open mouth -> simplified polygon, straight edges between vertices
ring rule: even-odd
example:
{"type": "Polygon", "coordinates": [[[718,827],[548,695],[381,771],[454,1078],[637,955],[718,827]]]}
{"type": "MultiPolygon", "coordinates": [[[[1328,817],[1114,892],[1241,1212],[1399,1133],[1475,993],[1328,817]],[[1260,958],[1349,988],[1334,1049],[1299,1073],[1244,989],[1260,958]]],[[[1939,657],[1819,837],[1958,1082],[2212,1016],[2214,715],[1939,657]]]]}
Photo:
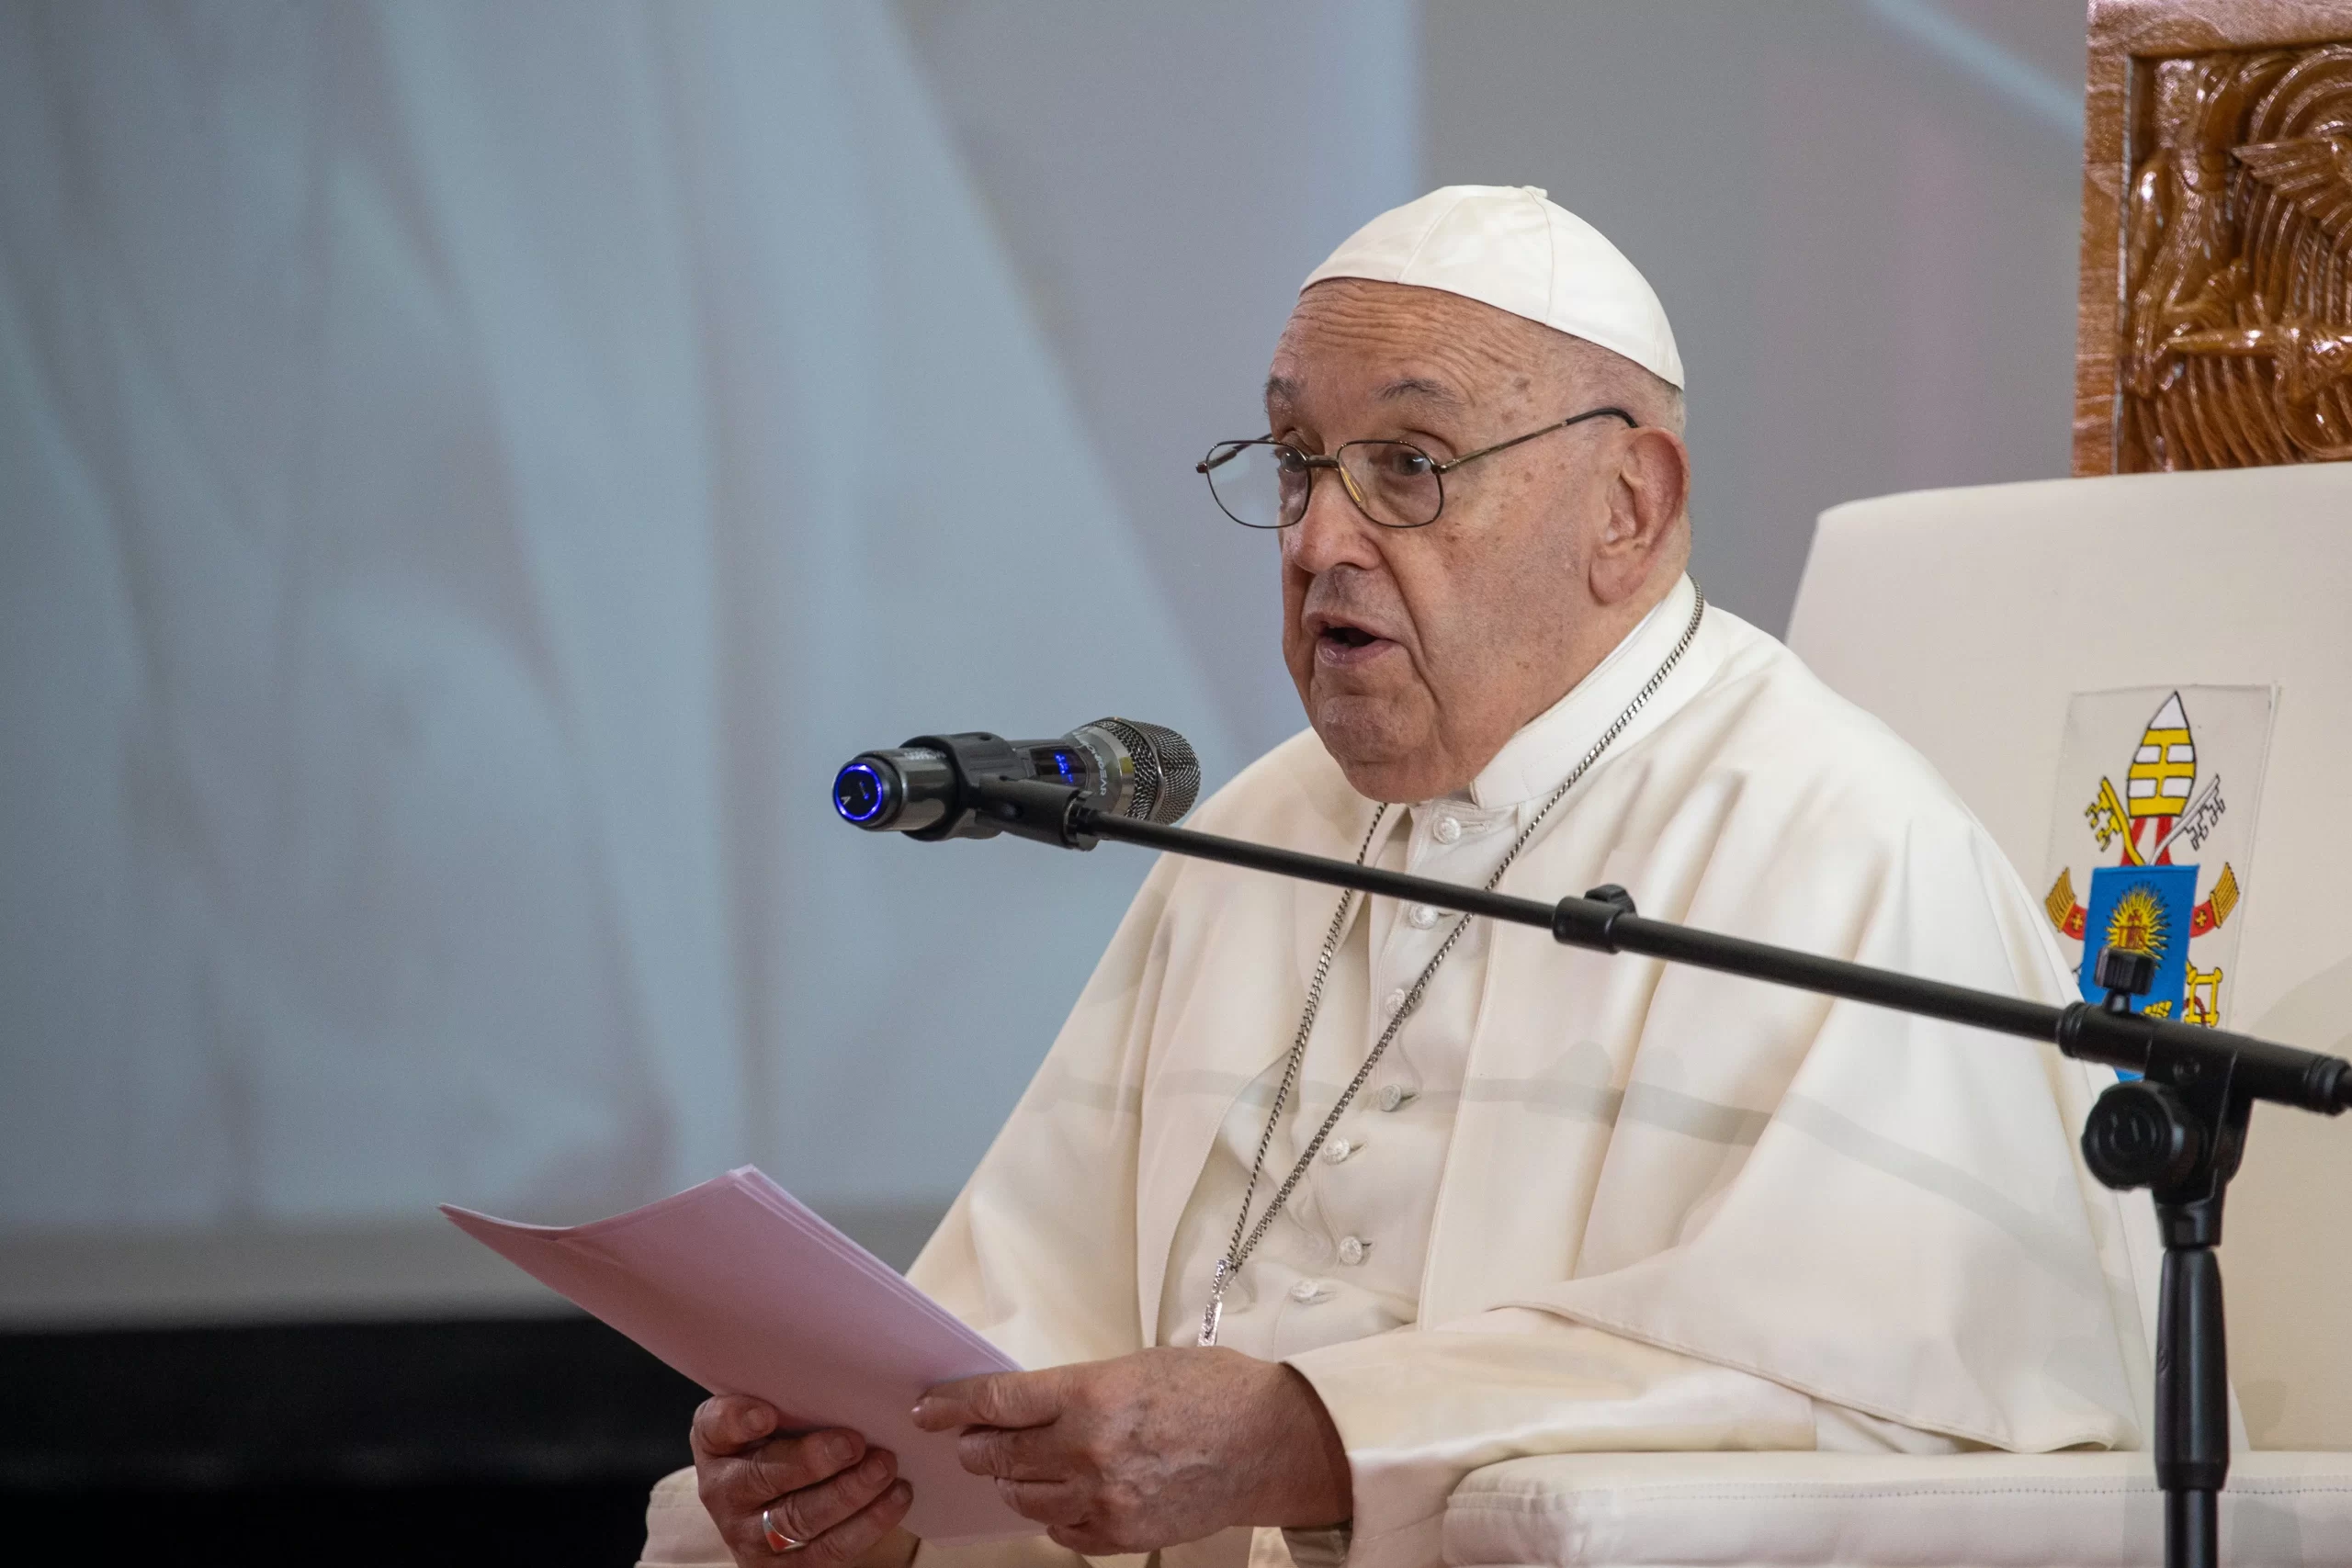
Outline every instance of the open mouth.
{"type": "Polygon", "coordinates": [[[1395,646],[1391,640],[1368,628],[1343,621],[1332,621],[1321,626],[1316,636],[1316,653],[1318,662],[1329,667],[1344,667],[1379,659],[1395,646]]]}

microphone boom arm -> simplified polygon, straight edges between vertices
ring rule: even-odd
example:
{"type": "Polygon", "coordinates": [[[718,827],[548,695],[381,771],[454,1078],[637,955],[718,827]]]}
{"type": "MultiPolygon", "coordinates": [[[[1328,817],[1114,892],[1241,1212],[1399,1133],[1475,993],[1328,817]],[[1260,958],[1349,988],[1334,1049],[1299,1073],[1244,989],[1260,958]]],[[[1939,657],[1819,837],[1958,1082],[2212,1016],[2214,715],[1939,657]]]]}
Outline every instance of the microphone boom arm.
{"type": "Polygon", "coordinates": [[[982,815],[994,818],[1007,832],[1081,851],[1107,839],[1545,930],[1562,945],[1653,957],[2053,1043],[2064,1054],[2172,1083],[2226,1074],[2240,1093],[2332,1116],[2352,1106],[2352,1062],[2212,1028],[2116,1012],[2084,1001],[2052,1006],[1642,917],[1623,889],[1600,889],[1551,904],[1102,812],[1084,805],[1073,790],[1035,782],[987,781],[977,785],[982,815]]]}

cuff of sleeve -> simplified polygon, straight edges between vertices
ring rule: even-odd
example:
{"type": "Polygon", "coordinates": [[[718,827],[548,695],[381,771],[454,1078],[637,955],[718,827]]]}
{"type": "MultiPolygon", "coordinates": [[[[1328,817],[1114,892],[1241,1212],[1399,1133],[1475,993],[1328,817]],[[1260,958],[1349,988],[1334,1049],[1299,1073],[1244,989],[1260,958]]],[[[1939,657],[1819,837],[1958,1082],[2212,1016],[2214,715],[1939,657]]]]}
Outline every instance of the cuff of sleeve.
{"type": "Polygon", "coordinates": [[[1396,1400],[1393,1334],[1340,1343],[1287,1359],[1286,1363],[1306,1380],[1325,1406],[1348,1455],[1354,1499],[1352,1520],[1329,1529],[1283,1532],[1298,1568],[1425,1568],[1437,1561],[1434,1547],[1454,1477],[1442,1470],[1383,1462],[1396,1458],[1383,1447],[1382,1417],[1396,1400]]]}
{"type": "Polygon", "coordinates": [[[1340,1568],[1347,1562],[1351,1545],[1353,1529],[1351,1521],[1317,1529],[1286,1529],[1282,1531],[1294,1568],[1340,1568]]]}

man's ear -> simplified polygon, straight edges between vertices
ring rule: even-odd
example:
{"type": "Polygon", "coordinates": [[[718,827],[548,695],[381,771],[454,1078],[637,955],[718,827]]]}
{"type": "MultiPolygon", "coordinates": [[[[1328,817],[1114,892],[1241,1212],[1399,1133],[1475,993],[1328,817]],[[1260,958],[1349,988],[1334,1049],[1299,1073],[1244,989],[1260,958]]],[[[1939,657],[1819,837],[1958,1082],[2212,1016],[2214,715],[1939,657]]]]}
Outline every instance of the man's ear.
{"type": "Polygon", "coordinates": [[[1670,548],[1684,518],[1690,485],[1690,459],[1684,442],[1670,431],[1646,426],[1625,433],[1618,469],[1610,485],[1607,515],[1590,563],[1590,588],[1597,602],[1614,604],[1638,592],[1648,581],[1661,552],[1670,548]]]}

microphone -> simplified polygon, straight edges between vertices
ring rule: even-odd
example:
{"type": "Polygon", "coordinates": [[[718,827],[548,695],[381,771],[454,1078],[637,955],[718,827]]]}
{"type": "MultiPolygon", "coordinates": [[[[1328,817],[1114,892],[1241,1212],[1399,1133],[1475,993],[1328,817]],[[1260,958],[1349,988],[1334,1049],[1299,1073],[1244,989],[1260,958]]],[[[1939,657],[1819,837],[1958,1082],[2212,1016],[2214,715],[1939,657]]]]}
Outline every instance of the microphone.
{"type": "Polygon", "coordinates": [[[1173,824],[1192,807],[1202,778],[1195,750],[1181,734],[1161,726],[1105,716],[1053,739],[1009,741],[985,731],[915,737],[899,748],[863,751],[837,772],[832,794],[835,809],[844,821],[870,831],[900,831],[922,840],[993,837],[1004,824],[981,813],[980,790],[992,783],[1036,783],[1075,789],[1077,801],[1100,812],[1158,824],[1173,824]]]}

